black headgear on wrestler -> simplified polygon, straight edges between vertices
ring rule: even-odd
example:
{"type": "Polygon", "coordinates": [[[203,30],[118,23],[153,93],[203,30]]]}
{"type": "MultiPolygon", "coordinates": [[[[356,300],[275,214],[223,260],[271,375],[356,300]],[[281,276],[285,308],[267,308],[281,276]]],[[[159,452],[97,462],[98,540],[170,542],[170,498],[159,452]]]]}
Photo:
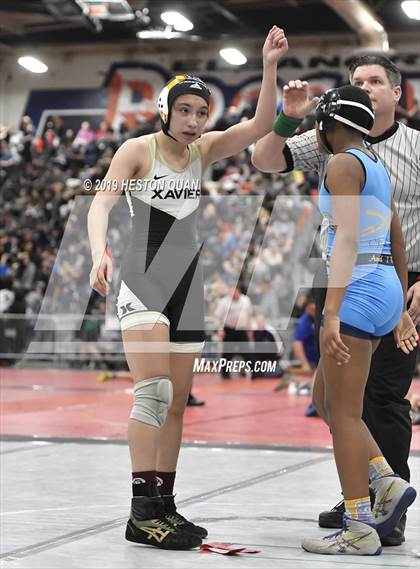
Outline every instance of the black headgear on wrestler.
{"type": "Polygon", "coordinates": [[[188,94],[192,94],[203,98],[209,107],[210,101],[210,91],[206,85],[200,78],[189,75],[178,75],[170,80],[163,88],[158,98],[158,111],[161,119],[162,131],[167,135],[174,138],[169,132],[169,129],[172,107],[176,98],[182,95],[188,94]]]}
{"type": "Polygon", "coordinates": [[[333,152],[327,138],[327,131],[334,123],[334,121],[338,121],[362,133],[364,138],[368,135],[374,124],[374,114],[371,101],[367,93],[357,86],[347,85],[339,88],[330,89],[323,94],[316,108],[315,118],[319,125],[320,136],[323,143],[329,152],[333,152]]]}

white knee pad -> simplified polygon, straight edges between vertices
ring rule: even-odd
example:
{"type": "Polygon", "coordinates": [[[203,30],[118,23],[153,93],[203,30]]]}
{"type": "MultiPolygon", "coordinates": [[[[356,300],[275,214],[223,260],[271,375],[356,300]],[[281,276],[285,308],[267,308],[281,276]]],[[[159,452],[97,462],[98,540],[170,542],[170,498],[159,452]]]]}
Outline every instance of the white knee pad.
{"type": "Polygon", "coordinates": [[[173,399],[173,391],[172,382],[166,377],[161,376],[137,382],[133,388],[134,398],[133,407],[129,418],[160,428],[165,422],[167,414],[173,399]]]}

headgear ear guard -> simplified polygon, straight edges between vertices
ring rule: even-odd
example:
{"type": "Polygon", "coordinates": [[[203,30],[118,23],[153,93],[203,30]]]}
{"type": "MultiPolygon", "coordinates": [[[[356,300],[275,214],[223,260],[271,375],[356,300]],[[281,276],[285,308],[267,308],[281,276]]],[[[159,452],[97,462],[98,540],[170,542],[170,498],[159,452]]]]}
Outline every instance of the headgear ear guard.
{"type": "Polygon", "coordinates": [[[160,93],[158,99],[158,111],[161,119],[162,131],[169,136],[169,127],[172,107],[176,98],[182,95],[191,94],[202,97],[209,107],[210,101],[210,91],[204,82],[198,77],[187,75],[178,75],[169,81],[164,87],[160,93]]]}
{"type": "Polygon", "coordinates": [[[319,125],[321,139],[326,148],[332,153],[332,150],[328,142],[326,135],[326,130],[332,125],[334,120],[338,121],[362,133],[364,138],[368,135],[373,126],[374,120],[374,115],[372,105],[369,96],[361,88],[350,85],[346,85],[337,89],[331,89],[325,92],[321,98],[316,108],[315,118],[319,125]]]}

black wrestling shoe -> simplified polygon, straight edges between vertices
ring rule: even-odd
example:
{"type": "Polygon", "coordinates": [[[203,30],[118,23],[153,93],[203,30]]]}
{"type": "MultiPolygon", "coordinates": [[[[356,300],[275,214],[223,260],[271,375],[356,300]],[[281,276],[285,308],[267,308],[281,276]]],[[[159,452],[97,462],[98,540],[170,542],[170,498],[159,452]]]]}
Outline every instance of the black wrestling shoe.
{"type": "Polygon", "coordinates": [[[176,529],[180,529],[190,534],[198,537],[202,539],[206,538],[208,534],[206,529],[193,523],[189,521],[177,511],[176,505],[174,499],[174,495],[164,495],[162,496],[166,518],[176,529]]]}
{"type": "Polygon", "coordinates": [[[205,401],[197,399],[191,392],[188,397],[187,404],[187,406],[201,406],[205,405],[205,401]]]}
{"type": "Polygon", "coordinates": [[[166,515],[163,501],[160,496],[147,497],[145,496],[134,496],[132,500],[130,516],[126,527],[125,538],[129,541],[137,543],[149,545],[164,549],[181,550],[187,550],[197,547],[202,544],[202,539],[197,535],[193,534],[171,524],[166,515]]]}
{"type": "MultiPolygon", "coordinates": [[[[319,526],[325,528],[341,529],[343,526],[343,515],[345,511],[344,499],[330,510],[321,512],[319,515],[318,522],[319,526]]],[[[373,491],[370,490],[371,507],[373,507],[375,497],[373,491]]]]}
{"type": "Polygon", "coordinates": [[[405,542],[405,537],[404,535],[406,523],[406,513],[401,518],[397,525],[392,532],[388,535],[381,538],[381,544],[384,546],[398,546],[405,542]]]}
{"type": "Polygon", "coordinates": [[[320,527],[327,528],[339,529],[343,527],[343,517],[345,510],[344,499],[330,510],[321,512],[318,519],[318,523],[320,527]]]}

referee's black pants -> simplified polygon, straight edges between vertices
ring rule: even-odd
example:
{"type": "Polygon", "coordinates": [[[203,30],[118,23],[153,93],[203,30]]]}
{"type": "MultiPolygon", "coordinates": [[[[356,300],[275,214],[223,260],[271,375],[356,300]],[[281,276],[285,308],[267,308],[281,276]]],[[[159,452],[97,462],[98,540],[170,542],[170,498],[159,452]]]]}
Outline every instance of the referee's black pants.
{"type": "MultiPolygon", "coordinates": [[[[373,356],[365,392],[364,401],[363,419],[392,469],[404,479],[409,481],[410,475],[408,460],[412,435],[412,425],[409,413],[410,409],[410,404],[406,397],[415,371],[418,347],[407,356],[402,350],[397,348],[392,332],[383,337],[373,356]]],[[[318,271],[314,278],[314,293],[316,304],[315,331],[319,349],[319,333],[322,313],[325,302],[327,278],[325,264],[318,271]]],[[[420,273],[408,272],[408,287],[412,286],[419,278],[420,273]]]]}
{"type": "MultiPolygon", "coordinates": [[[[224,345],[222,357],[226,359],[227,361],[231,361],[234,355],[242,355],[243,359],[246,360],[246,356],[249,356],[248,352],[248,348],[249,342],[248,335],[246,330],[239,330],[225,326],[224,329],[224,336],[223,340],[224,344],[228,343],[232,344],[229,351],[225,345],[224,345]]],[[[230,375],[229,373],[224,367],[221,371],[221,376],[227,379],[230,375]]]]}

